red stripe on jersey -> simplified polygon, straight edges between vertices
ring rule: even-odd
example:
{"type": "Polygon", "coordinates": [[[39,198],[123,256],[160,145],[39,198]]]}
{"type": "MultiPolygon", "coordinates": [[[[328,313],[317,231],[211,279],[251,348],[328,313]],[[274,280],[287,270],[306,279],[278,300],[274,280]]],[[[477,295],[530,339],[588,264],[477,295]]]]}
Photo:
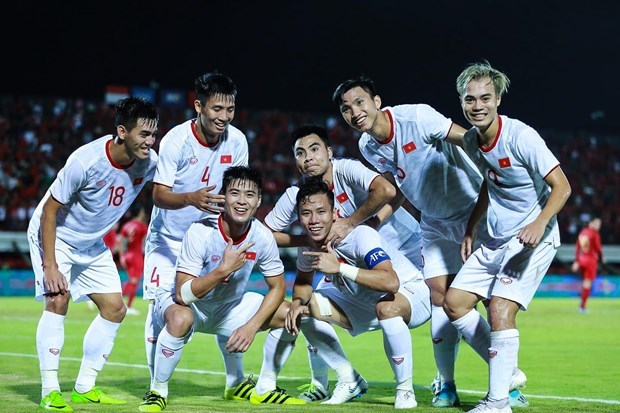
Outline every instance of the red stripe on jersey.
{"type": "Polygon", "coordinates": [[[503,158],[499,159],[499,164],[500,168],[504,168],[512,166],[511,165],[510,159],[507,157],[505,158],[503,158]]]}
{"type": "Polygon", "coordinates": [[[336,198],[339,203],[343,203],[349,199],[348,195],[344,192],[342,193],[336,197],[336,198]]]}
{"type": "Polygon", "coordinates": [[[403,146],[403,150],[408,154],[416,149],[416,147],[413,141],[411,141],[403,146]]]}
{"type": "Polygon", "coordinates": [[[256,260],[256,252],[246,252],[245,254],[245,258],[248,260],[256,260]]]}
{"type": "Polygon", "coordinates": [[[232,162],[232,156],[230,155],[222,155],[220,159],[220,163],[223,164],[231,164],[232,162]]]}

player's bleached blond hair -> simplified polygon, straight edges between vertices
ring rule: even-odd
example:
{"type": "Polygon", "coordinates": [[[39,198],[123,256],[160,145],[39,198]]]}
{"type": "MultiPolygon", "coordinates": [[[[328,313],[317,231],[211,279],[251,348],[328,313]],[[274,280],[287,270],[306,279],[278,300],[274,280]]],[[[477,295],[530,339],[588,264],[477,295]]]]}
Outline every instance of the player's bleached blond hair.
{"type": "Polygon", "coordinates": [[[510,84],[510,81],[506,74],[492,67],[488,61],[484,60],[483,61],[469,64],[461,73],[457,78],[456,83],[456,88],[461,98],[466,93],[467,85],[473,80],[478,80],[486,77],[490,78],[493,83],[496,94],[499,97],[506,93],[510,84]]]}

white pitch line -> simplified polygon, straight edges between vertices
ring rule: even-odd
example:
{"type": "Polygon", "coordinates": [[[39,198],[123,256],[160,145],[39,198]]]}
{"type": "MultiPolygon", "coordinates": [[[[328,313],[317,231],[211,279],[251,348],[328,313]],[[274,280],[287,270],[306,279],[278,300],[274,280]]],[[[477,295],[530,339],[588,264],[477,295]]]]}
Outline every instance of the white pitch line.
{"type": "MultiPolygon", "coordinates": [[[[595,399],[578,397],[571,397],[555,396],[541,395],[525,394],[526,398],[548,399],[552,400],[573,401],[588,403],[597,403],[615,405],[620,405],[620,400],[595,399]]],[[[193,369],[176,368],[175,371],[198,374],[204,374],[225,375],[225,372],[193,369]]],[[[114,362],[107,362],[106,365],[122,367],[127,367],[143,369],[147,369],[149,366],[138,364],[133,364],[114,362]]],[[[0,352],[0,356],[31,358],[38,358],[38,355],[15,353],[0,352]]],[[[459,393],[476,394],[487,394],[481,391],[458,389],[459,393]]],[[[81,358],[66,357],[62,357],[60,361],[81,362],[81,358]]],[[[279,376],[282,378],[292,380],[303,380],[309,378],[305,376],[301,377],[289,376],[279,376]]]]}

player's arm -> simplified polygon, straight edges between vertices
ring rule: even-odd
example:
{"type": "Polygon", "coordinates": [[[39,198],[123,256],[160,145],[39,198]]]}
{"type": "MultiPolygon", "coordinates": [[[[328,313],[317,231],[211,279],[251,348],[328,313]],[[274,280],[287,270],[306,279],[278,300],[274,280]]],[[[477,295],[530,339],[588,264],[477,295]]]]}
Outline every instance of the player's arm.
{"type": "Polygon", "coordinates": [[[64,205],[50,196],[43,205],[41,220],[41,232],[43,255],[43,260],[44,282],[46,291],[53,294],[65,294],[68,288],[68,284],[66,279],[63,274],[59,271],[55,253],[57,218],[57,213],[64,205]]]}
{"type": "Polygon", "coordinates": [[[291,334],[299,334],[299,325],[301,317],[309,315],[308,305],[313,293],[313,280],[315,272],[314,271],[306,272],[298,269],[293,288],[291,307],[285,320],[285,327],[291,334]]]}
{"type": "Polygon", "coordinates": [[[463,139],[466,129],[455,123],[453,123],[445,139],[447,141],[458,146],[463,147],[463,139]]]}
{"type": "Polygon", "coordinates": [[[465,262],[473,252],[473,245],[477,235],[477,228],[482,218],[485,214],[488,208],[489,200],[487,185],[487,181],[483,180],[476,203],[472,211],[468,220],[464,237],[461,244],[461,257],[463,262],[465,262]]]}
{"type": "Polygon", "coordinates": [[[517,237],[523,245],[530,248],[534,248],[540,243],[546,227],[549,222],[562,208],[568,199],[571,193],[571,188],[567,179],[560,166],[558,166],[544,178],[546,183],[551,187],[551,192],[545,206],[535,220],[521,229],[517,237]]]}
{"type": "Polygon", "coordinates": [[[153,201],[156,206],[163,209],[169,209],[173,210],[182,208],[188,206],[193,206],[202,211],[218,213],[223,211],[223,207],[216,205],[224,203],[224,195],[209,192],[213,190],[217,187],[214,185],[204,187],[196,191],[192,192],[177,193],[173,191],[171,187],[157,183],[153,183],[153,201]]]}
{"type": "Polygon", "coordinates": [[[177,271],[175,281],[176,286],[175,291],[175,299],[178,304],[188,305],[204,297],[221,283],[226,281],[231,274],[241,268],[246,263],[245,252],[255,244],[253,243],[248,243],[235,250],[232,249],[232,240],[229,240],[220,264],[212,271],[199,277],[181,271],[177,271]]]}
{"type": "Polygon", "coordinates": [[[233,331],[226,345],[226,349],[230,352],[246,352],[254,340],[256,334],[267,322],[275,313],[284,300],[286,291],[286,285],[283,272],[276,276],[264,277],[268,287],[268,290],[257,312],[243,325],[233,331]]]}
{"type": "Polygon", "coordinates": [[[391,260],[387,259],[380,262],[371,269],[361,268],[339,262],[337,257],[332,248],[331,244],[327,244],[327,252],[305,251],[302,254],[313,257],[312,269],[328,274],[339,274],[341,277],[349,279],[363,286],[377,291],[395,294],[397,293],[400,285],[399,279],[392,266],[391,260]]]}

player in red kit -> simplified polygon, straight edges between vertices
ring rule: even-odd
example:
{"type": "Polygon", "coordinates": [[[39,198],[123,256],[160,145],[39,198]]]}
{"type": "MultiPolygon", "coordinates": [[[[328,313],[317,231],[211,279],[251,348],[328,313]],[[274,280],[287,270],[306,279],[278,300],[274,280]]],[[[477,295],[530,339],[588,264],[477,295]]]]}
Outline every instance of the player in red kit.
{"type": "Polygon", "coordinates": [[[124,297],[127,297],[127,314],[138,315],[139,313],[132,305],[138,286],[143,274],[144,262],[144,240],[148,229],[147,222],[147,215],[143,206],[139,204],[135,204],[132,208],[133,218],[122,226],[118,239],[118,248],[121,266],[126,270],[128,277],[127,281],[124,283],[122,293],[124,297]]]}
{"type": "Polygon", "coordinates": [[[581,300],[579,313],[586,313],[586,303],[590,295],[593,282],[596,276],[599,262],[603,260],[601,240],[600,238],[601,218],[595,217],[589,221],[588,225],[579,233],[575,250],[575,260],[572,266],[574,272],[580,271],[581,275],[583,279],[581,291],[581,300]]]}

